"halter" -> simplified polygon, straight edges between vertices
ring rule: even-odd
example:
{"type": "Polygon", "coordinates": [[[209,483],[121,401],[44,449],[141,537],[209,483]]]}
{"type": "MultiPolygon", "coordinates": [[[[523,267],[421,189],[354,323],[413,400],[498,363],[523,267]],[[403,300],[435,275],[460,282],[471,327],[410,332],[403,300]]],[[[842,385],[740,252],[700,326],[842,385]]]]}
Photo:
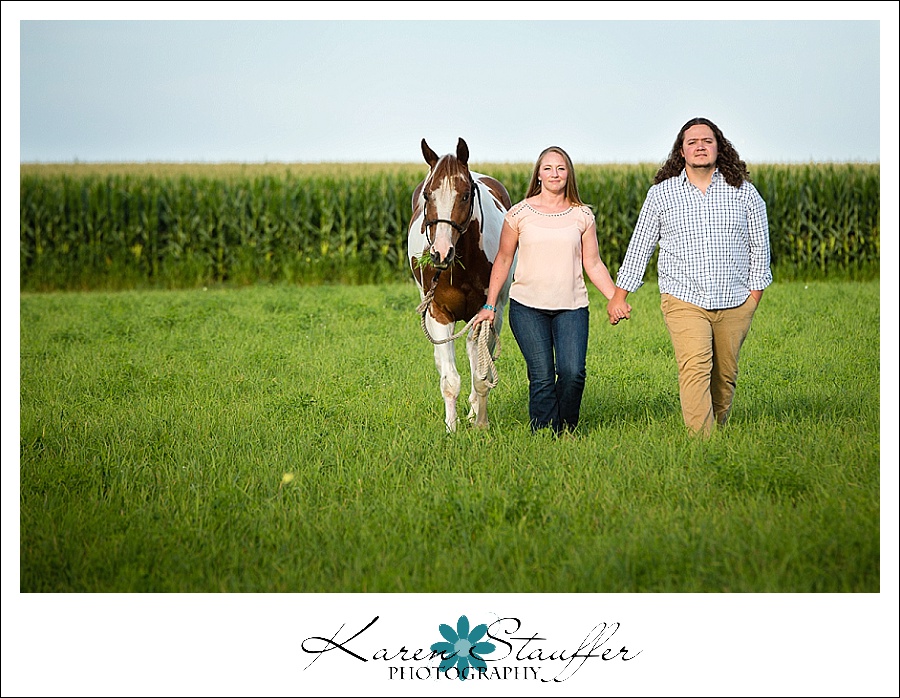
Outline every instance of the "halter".
{"type": "Polygon", "coordinates": [[[474,192],[467,218],[464,224],[460,224],[452,220],[438,218],[424,221],[423,225],[427,244],[429,248],[433,245],[433,239],[429,233],[431,227],[440,223],[445,223],[449,225],[460,234],[463,234],[474,217],[474,211],[475,199],[477,196],[482,220],[484,220],[482,198],[481,200],[480,191],[471,175],[469,179],[470,185],[474,192]]]}

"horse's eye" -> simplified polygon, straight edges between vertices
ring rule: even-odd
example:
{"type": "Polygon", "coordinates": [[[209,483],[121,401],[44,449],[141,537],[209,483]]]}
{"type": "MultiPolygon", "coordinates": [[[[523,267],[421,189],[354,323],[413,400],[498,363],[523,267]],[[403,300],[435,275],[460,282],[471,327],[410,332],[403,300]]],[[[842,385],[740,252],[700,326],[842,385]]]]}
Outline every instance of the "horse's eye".
{"type": "Polygon", "coordinates": [[[466,202],[470,199],[471,194],[468,192],[467,192],[463,194],[462,199],[465,203],[466,202]]]}

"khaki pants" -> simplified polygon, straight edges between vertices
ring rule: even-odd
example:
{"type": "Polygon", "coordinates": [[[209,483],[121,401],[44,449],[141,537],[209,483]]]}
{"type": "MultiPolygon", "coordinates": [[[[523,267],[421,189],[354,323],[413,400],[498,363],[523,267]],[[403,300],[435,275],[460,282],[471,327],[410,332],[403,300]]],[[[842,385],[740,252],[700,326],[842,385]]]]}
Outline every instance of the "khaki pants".
{"type": "Polygon", "coordinates": [[[738,373],[738,360],[740,349],[749,331],[757,303],[751,295],[740,307],[719,310],[708,310],[680,300],[669,294],[661,294],[661,309],[671,338],[678,367],[680,399],[684,421],[691,432],[709,436],[715,424],[724,425],[732,406],[738,373]]]}

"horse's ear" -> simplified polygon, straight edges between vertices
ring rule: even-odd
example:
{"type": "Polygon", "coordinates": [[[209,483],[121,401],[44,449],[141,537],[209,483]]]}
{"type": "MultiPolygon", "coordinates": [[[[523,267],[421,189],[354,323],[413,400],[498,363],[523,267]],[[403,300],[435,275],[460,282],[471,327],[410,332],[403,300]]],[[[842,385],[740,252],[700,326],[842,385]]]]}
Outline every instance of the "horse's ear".
{"type": "Polygon", "coordinates": [[[460,137],[458,141],[457,148],[457,158],[462,164],[466,165],[468,164],[469,152],[468,147],[464,139],[460,137]]]}
{"type": "Polygon", "coordinates": [[[424,137],[421,142],[421,146],[423,155],[426,161],[432,169],[433,169],[439,158],[437,154],[429,147],[424,137]]]}

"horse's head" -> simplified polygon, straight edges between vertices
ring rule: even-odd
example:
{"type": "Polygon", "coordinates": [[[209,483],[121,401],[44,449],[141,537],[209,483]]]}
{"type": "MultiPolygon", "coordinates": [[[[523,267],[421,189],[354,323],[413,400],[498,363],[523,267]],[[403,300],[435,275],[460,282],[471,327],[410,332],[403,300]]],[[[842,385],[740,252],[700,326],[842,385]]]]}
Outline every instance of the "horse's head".
{"type": "Polygon", "coordinates": [[[428,250],[433,266],[439,269],[447,268],[454,260],[458,239],[466,230],[475,215],[475,199],[478,194],[476,186],[468,168],[469,151],[465,140],[459,138],[455,155],[449,154],[439,157],[423,139],[421,143],[423,155],[430,167],[430,171],[421,188],[421,194],[424,205],[424,230],[428,244],[428,250]]]}

